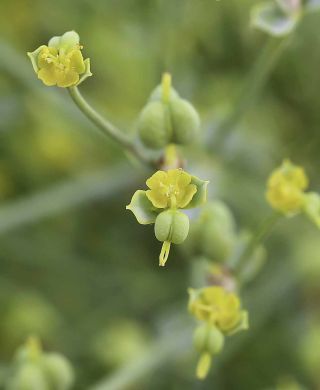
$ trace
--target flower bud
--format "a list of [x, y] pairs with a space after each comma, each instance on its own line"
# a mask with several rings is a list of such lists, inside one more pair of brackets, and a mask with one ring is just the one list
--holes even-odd
[[6, 390], [48, 390], [50, 389], [47, 382], [46, 378], [44, 374], [39, 366], [33, 363], [28, 363], [21, 366], [13, 375], [8, 382], [6, 386]]
[[74, 375], [72, 367], [68, 360], [63, 356], [57, 353], [50, 353], [44, 355], [42, 359], [42, 366], [47, 379], [50, 384], [50, 388], [54, 390], [68, 390], [72, 385], [74, 381]]
[[187, 237], [189, 230], [189, 218], [185, 214], [180, 211], [171, 209], [163, 212], [158, 215], [155, 222], [155, 234], [157, 239], [162, 242], [168, 241], [174, 244], [181, 244]]

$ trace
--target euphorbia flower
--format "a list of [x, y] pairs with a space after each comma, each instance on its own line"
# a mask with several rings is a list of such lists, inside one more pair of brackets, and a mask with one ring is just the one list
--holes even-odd
[[180, 208], [185, 208], [189, 204], [197, 190], [196, 184], [191, 184], [192, 179], [191, 175], [181, 169], [173, 169], [168, 171], [158, 171], [147, 180], [146, 184], [150, 189], [146, 191], [146, 195], [152, 203], [154, 207], [164, 209], [169, 207]]
[[48, 46], [44, 45], [41, 46], [33, 52], [28, 54], [38, 78], [42, 80], [45, 85], [50, 86], [56, 85], [60, 87], [71, 87], [79, 84], [86, 78], [92, 75], [90, 71], [90, 59], [84, 60], [81, 51], [82, 47], [79, 43], [79, 35], [73, 31], [64, 33], [61, 37], [56, 36], [50, 39]]
[[298, 212], [302, 209], [304, 202], [304, 192], [308, 185], [308, 179], [303, 169], [293, 164], [289, 160], [285, 160], [280, 167], [273, 171], [268, 181], [268, 188], [266, 196], [268, 201], [272, 207], [276, 210], [288, 215], [289, 214], [294, 214]]
[[229, 334], [248, 327], [247, 320], [247, 313], [248, 312], [241, 310], [241, 305], [239, 297], [235, 294], [227, 291], [222, 287], [218, 286], [211, 286], [198, 290], [190, 289], [189, 311], [199, 320], [215, 325], [218, 329], [224, 333]]

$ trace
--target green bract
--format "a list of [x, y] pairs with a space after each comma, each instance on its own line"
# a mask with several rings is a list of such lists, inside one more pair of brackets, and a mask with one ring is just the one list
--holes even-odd
[[297, 24], [300, 19], [301, 14], [300, 9], [295, 8], [291, 10], [289, 7], [281, 6], [277, 2], [273, 1], [269, 1], [257, 5], [253, 8], [251, 16], [251, 22], [253, 26], [273, 36], [281, 37], [287, 35], [293, 31]]
[[131, 202], [125, 209], [131, 210], [140, 224], [150, 224], [154, 223], [158, 214], [161, 210], [155, 208], [151, 202], [148, 198], [145, 191], [141, 190], [137, 190], [132, 197]]
[[301, 19], [304, 12], [314, 12], [320, 9], [320, 0], [269, 0], [271, 1], [266, 1], [254, 6], [251, 16], [251, 22], [253, 26], [273, 36], [280, 37], [290, 34], [294, 30]]
[[181, 244], [187, 237], [189, 230], [189, 218], [178, 209], [187, 209], [197, 207], [203, 205], [206, 201], [208, 182], [193, 176], [181, 169], [172, 169], [167, 171], [158, 171], [149, 178], [146, 182], [149, 189], [145, 191], [141, 190], [137, 190], [134, 194], [129, 205], [125, 208], [131, 210], [140, 224], [150, 224], [155, 223], [155, 234], [157, 239], [163, 243], [162, 249], [160, 255], [160, 265], [164, 266], [168, 257], [171, 243], [176, 244]]
[[311, 221], [319, 228], [320, 228], [320, 198], [319, 194], [313, 192], [309, 192], [304, 195], [304, 201], [303, 210], [304, 212]]
[[140, 138], [144, 145], [152, 149], [160, 149], [171, 143], [180, 144], [186, 144], [192, 142], [199, 131], [200, 125], [199, 115], [191, 104], [187, 101], [179, 97], [178, 93], [169, 85], [167, 89], [164, 83], [157, 87], [150, 97], [149, 101], [142, 111], [138, 121], [138, 131]]

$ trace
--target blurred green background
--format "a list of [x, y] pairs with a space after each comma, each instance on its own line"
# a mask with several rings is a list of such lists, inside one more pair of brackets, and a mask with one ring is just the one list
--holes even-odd
[[[203, 135], [209, 139], [214, 136], [217, 124], [234, 106], [234, 102], [248, 75], [270, 39], [263, 33], [249, 27], [250, 8], [257, 2], [252, 0], [189, 1], [105, 0], [2, 0], [0, 15], [0, 287], [0, 358], [3, 369], [9, 364], [16, 349], [30, 333], [39, 335], [46, 349], [62, 352], [73, 362], [77, 378], [75, 389], [254, 389], [294, 389], [299, 384], [308, 389], [320, 388], [320, 344], [320, 233], [302, 219], [297, 218], [281, 223], [267, 243], [268, 261], [261, 273], [243, 293], [244, 305], [250, 309], [251, 330], [229, 340], [226, 351], [214, 362], [215, 368], [206, 381], [200, 384], [193, 376], [197, 357], [192, 348], [191, 334], [192, 320], [187, 314], [187, 289], [192, 283], [192, 271], [196, 266], [186, 252], [174, 247], [166, 269], [159, 269], [157, 263], [160, 244], [154, 239], [152, 227], [141, 227], [125, 208], [135, 190], [143, 187], [150, 171], [130, 163], [121, 149], [111, 141], [105, 142], [72, 103], [64, 89], [45, 87], [35, 76], [26, 55], [53, 36], [74, 29], [80, 34], [85, 56], [91, 58], [93, 76], [80, 86], [82, 93], [103, 113], [125, 131], [134, 132], [136, 119], [150, 92], [159, 82], [163, 71], [171, 71], [174, 85], [181, 95], [192, 101], [201, 114]], [[211, 198], [219, 197], [228, 203], [237, 219], [239, 229], [254, 230], [270, 210], [264, 198], [266, 177], [286, 156], [305, 167], [314, 190], [320, 190], [319, 174], [320, 158], [319, 111], [320, 13], [306, 16], [282, 53], [264, 88], [230, 134], [226, 135], [222, 146], [205, 154], [197, 147], [185, 149], [189, 171], [211, 181], [209, 192]], [[141, 373], [127, 387], [120, 383], [131, 370]]]

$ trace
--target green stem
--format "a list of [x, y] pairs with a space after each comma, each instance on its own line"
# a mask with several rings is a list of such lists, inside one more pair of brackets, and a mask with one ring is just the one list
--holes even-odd
[[5, 203], [0, 208], [0, 235], [9, 231], [35, 223], [44, 218], [58, 214], [64, 211], [93, 200], [104, 199], [111, 197], [129, 187], [141, 179], [140, 173], [131, 172], [128, 174], [129, 164], [121, 164], [121, 165], [109, 167], [89, 174], [79, 176], [71, 180], [67, 180], [59, 184], [54, 185], [47, 189], [40, 191], [35, 194]]
[[237, 274], [241, 273], [241, 272], [247, 261], [252, 255], [255, 250], [269, 235], [278, 221], [279, 221], [282, 216], [279, 212], [273, 212], [261, 225], [257, 230], [242, 252], [241, 252], [239, 257], [234, 262], [232, 266], [235, 270]]
[[177, 358], [177, 356], [184, 356], [190, 349], [190, 342], [192, 335], [190, 327], [186, 327], [178, 332], [161, 336], [158, 341], [153, 344], [146, 352], [140, 355], [121, 368], [112, 375], [106, 378], [99, 383], [91, 387], [90, 390], [120, 390], [133, 387], [142, 378], [144, 378], [159, 367]]
[[146, 156], [140, 148], [134, 143], [132, 139], [122, 132], [115, 126], [109, 121], [104, 118], [84, 99], [76, 85], [72, 87], [68, 88], [68, 90], [73, 101], [87, 118], [96, 125], [103, 135], [114, 140], [138, 159], [142, 162], [153, 166], [154, 162]]
[[251, 106], [255, 103], [256, 99], [265, 83], [266, 83], [280, 56], [287, 46], [290, 37], [280, 41], [273, 38], [269, 39], [264, 48], [247, 77], [242, 90], [237, 100], [233, 105], [234, 109], [220, 124], [215, 130], [215, 135], [209, 144], [209, 148], [217, 150], [221, 147], [226, 137], [234, 128]]

